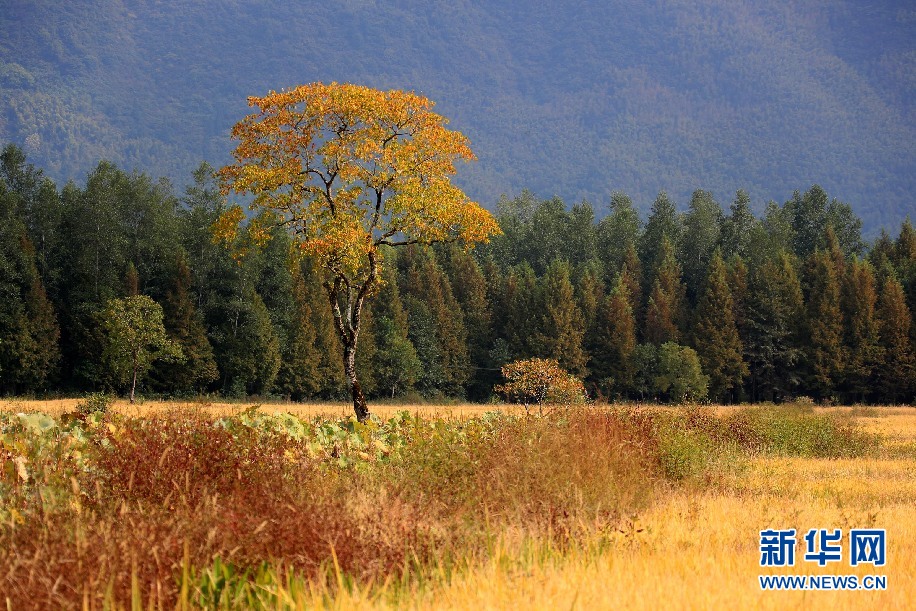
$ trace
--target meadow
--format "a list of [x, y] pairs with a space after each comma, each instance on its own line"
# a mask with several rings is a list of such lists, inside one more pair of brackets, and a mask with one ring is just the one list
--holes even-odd
[[[378, 419], [364, 426], [351, 420], [344, 404], [117, 403], [104, 413], [78, 409], [80, 401], [0, 401], [0, 602], [13, 609], [38, 608], [548, 608], [905, 608], [916, 596], [916, 410], [898, 407], [824, 408], [807, 405], [667, 408], [633, 405], [557, 409], [538, 417], [501, 405], [374, 405]], [[850, 567], [847, 558], [823, 567], [802, 561], [804, 533], [813, 528], [886, 528], [887, 565]], [[884, 591], [764, 592], [757, 583], [760, 574], [887, 575]], [[759, 530], [795, 528], [800, 535], [795, 568], [760, 568]]]

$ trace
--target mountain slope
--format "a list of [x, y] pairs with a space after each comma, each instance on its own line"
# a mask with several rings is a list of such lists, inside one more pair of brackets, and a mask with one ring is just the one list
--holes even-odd
[[916, 211], [916, 127], [913, 98], [916, 81], [916, 11], [897, 8], [894, 3], [735, 1], [716, 0], [635, 3], [564, 0], [536, 10], [523, 1], [350, 1], [333, 3], [140, 1], [28, 2], [2, 0], [0, 14], [0, 140], [24, 143], [32, 159], [57, 179], [80, 178], [102, 157], [183, 183], [200, 159], [222, 164], [232, 147], [227, 131], [247, 110], [244, 97], [315, 80], [357, 82], [377, 87], [413, 89], [428, 95], [471, 141], [480, 161], [461, 170], [459, 182], [484, 204], [525, 187], [544, 195], [605, 205], [612, 190], [625, 190], [645, 209], [661, 188], [683, 203], [694, 188], [710, 188], [725, 205], [739, 186], [748, 189], [756, 202], [787, 199], [793, 190], [818, 182], [833, 196], [852, 203], [871, 233]]

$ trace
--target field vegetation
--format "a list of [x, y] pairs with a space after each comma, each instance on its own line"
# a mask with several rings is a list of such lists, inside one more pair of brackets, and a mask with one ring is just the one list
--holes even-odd
[[[435, 415], [434, 408], [420, 405], [365, 424], [330, 414], [345, 412], [345, 404], [310, 407], [294, 417], [282, 407], [117, 405], [103, 411], [83, 401], [80, 406], [9, 402], [0, 414], [0, 588], [10, 608], [183, 608], [416, 607], [465, 608], [638, 606], [779, 606], [813, 600], [846, 608], [862, 606], [903, 607], [911, 597], [916, 520], [916, 416], [908, 409], [787, 406], [661, 408], [636, 405], [555, 410], [542, 417], [454, 405], [449, 416]], [[850, 528], [888, 528], [887, 592], [765, 593], [759, 589], [759, 530], [765, 528]], [[838, 572], [831, 567], [795, 570]]]

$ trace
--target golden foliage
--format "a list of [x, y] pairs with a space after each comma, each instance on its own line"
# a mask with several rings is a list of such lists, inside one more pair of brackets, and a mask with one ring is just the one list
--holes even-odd
[[[447, 119], [431, 111], [433, 103], [423, 96], [398, 90], [382, 91], [356, 85], [314, 83], [249, 99], [249, 105], [258, 110], [235, 125], [231, 135], [240, 142], [234, 152], [235, 162], [219, 171], [225, 193], [253, 194], [251, 209], [269, 211], [292, 230], [304, 252], [317, 258], [320, 266], [345, 275], [366, 268], [366, 258], [384, 244], [417, 243], [456, 240], [470, 244], [487, 239], [500, 231], [491, 215], [450, 182], [457, 160], [475, 159], [464, 134], [446, 128]], [[238, 212], [231, 208], [215, 228], [221, 237], [241, 220]]]

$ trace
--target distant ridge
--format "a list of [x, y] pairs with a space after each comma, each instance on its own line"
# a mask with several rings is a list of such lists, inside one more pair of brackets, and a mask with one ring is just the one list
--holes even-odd
[[586, 198], [602, 212], [612, 190], [625, 190], [644, 211], [659, 190], [666, 189], [683, 208], [693, 188], [709, 189], [725, 207], [739, 187], [748, 190], [757, 206], [818, 183], [861, 215], [867, 235], [896, 227], [907, 214], [916, 216], [916, 10], [893, 2], [796, 2], [717, 0], [632, 3], [619, 0], [587, 3], [562, 0], [535, 11], [524, 1], [281, 2], [28, 1], [1, 0], [0, 16], [0, 141], [22, 144], [32, 160], [56, 180], [81, 179], [102, 158], [184, 184], [200, 160], [223, 164], [232, 145], [228, 128], [246, 113], [245, 97], [316, 80], [357, 82], [377, 87], [416, 89], [437, 102], [439, 111], [470, 138], [480, 161], [460, 170], [460, 184], [485, 205], [526, 188], [573, 203]]

